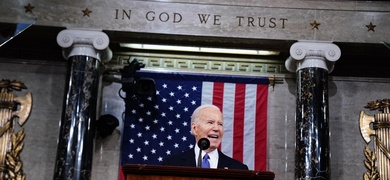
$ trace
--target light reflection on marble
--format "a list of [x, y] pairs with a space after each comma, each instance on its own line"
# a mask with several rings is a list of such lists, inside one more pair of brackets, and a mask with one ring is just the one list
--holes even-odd
[[306, 179], [328, 179], [330, 176], [329, 166], [330, 162], [329, 153], [329, 134], [328, 111], [328, 71], [321, 68], [305, 68], [297, 71], [297, 82], [299, 82], [299, 86], [297, 88], [298, 96], [297, 94], [296, 139], [295, 180]]
[[55, 170], [53, 179], [57, 180], [66, 179], [71, 179], [86, 180], [91, 178], [92, 163], [96, 125], [96, 113], [99, 77], [99, 60], [86, 56], [73, 56], [68, 59], [68, 68], [67, 85], [65, 88], [67, 92], [64, 101], [65, 102], [63, 111], [65, 112], [61, 118], [59, 140], [57, 150], [57, 154]]

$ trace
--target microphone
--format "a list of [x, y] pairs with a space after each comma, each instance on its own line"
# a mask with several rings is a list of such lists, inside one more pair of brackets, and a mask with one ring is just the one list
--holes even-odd
[[210, 141], [206, 138], [202, 138], [198, 141], [198, 145], [200, 149], [199, 148], [198, 161], [198, 166], [196, 167], [202, 167], [202, 158], [201, 154], [202, 150], [205, 150], [209, 148], [210, 146]]

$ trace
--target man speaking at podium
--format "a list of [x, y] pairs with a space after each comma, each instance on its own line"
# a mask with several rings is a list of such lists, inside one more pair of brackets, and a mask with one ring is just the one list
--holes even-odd
[[163, 165], [176, 166], [187, 166], [209, 168], [236, 169], [248, 170], [248, 166], [234, 159], [227, 156], [221, 152], [218, 148], [221, 143], [222, 138], [224, 131], [223, 122], [223, 118], [222, 114], [220, 110], [217, 106], [211, 105], [202, 105], [195, 109], [191, 117], [191, 132], [194, 136], [196, 140], [197, 145], [193, 148], [184, 152], [168, 157], [164, 159]]

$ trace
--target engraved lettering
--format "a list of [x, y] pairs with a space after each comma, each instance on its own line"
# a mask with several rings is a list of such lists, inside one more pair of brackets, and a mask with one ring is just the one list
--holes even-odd
[[[172, 21], [173, 23], [177, 23], [181, 22], [183, 18], [181, 14], [177, 13], [174, 13], [170, 15], [168, 12], [162, 12], [158, 14], [158, 20], [161, 22], [165, 22]], [[146, 19], [149, 21], [153, 21], [156, 20], [157, 17], [156, 12], [152, 11], [148, 11], [146, 15]], [[172, 18], [173, 16], [173, 20]]]
[[[257, 27], [257, 26], [262, 28], [264, 27], [275, 28], [279, 26], [282, 28], [285, 28], [285, 22], [289, 19], [284, 18], [280, 18], [279, 21], [274, 17], [252, 17], [236, 16], [236, 19], [238, 19], [238, 26], [244, 26], [246, 25], [248, 27]], [[246, 18], [246, 23], [248, 24], [245, 24], [245, 20]]]
[[164, 12], [159, 15], [159, 20], [163, 22], [167, 22], [169, 20], [169, 16], [168, 13]]
[[221, 17], [221, 15], [214, 15], [214, 25], [221, 25], [220, 19]]
[[199, 19], [201, 23], [202, 24], [206, 24], [210, 16], [210, 14], [198, 14]]
[[181, 22], [182, 18], [182, 15], [178, 13], [174, 13], [174, 18], [173, 22], [176, 23], [177, 23]]
[[237, 19], [238, 17], [238, 22], [239, 20], [238, 25], [238, 26], [242, 26], [241, 21], [244, 17], [242, 16], [236, 16]]
[[269, 27], [271, 28], [275, 28], [276, 26], [275, 20], [277, 19], [274, 18], [270, 18], [270, 19], [269, 23], [270, 21]]
[[286, 21], [288, 20], [284, 18], [280, 18], [280, 19], [282, 22], [282, 27], [284, 30], [285, 26], [285, 21]]
[[[263, 17], [258, 17], [258, 19], [259, 23], [258, 21], [259, 27], [264, 27], [265, 25], [265, 21], [266, 21], [265, 17], [261, 18]], [[261, 19], [263, 19], [263, 23], [260, 22], [262, 22]]]
[[[155, 16], [155, 12], [153, 11], [149, 11], [148, 13], [147, 11], [146, 18], [148, 21], [154, 21], [155, 17], [154, 14]], [[151, 16], [148, 15], [152, 14], [151, 15]]]
[[119, 11], [119, 9], [114, 10], [116, 11], [115, 14], [115, 19], [119, 19], [119, 16], [121, 16], [121, 19], [124, 20], [126, 16], [126, 19], [130, 20], [131, 16], [131, 10], [128, 10], [128, 13], [126, 10], [122, 10], [120, 14]]
[[252, 17], [248, 17], [248, 26], [250, 26], [255, 27], [254, 23], [252, 22], [254, 22], [254, 18]]

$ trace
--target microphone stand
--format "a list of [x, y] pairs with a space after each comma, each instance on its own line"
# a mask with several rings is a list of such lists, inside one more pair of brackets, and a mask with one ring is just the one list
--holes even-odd
[[210, 141], [206, 138], [201, 138], [198, 142], [199, 151], [198, 158], [198, 162], [197, 167], [202, 167], [202, 154], [201, 156], [202, 150], [205, 150], [209, 148], [210, 146]]
[[199, 148], [198, 160], [198, 164], [197, 167], [201, 168], [202, 166], [202, 157], [201, 152], [202, 154], [202, 148]]

